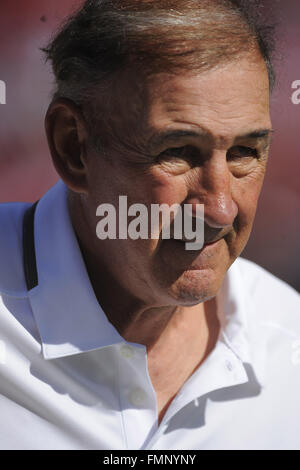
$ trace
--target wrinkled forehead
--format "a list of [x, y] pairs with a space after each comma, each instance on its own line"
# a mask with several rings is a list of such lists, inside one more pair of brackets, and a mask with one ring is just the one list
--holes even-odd
[[110, 89], [108, 100], [97, 100], [95, 119], [101, 114], [105, 118], [101, 125], [111, 136], [110, 142], [122, 142], [123, 146], [130, 146], [134, 143], [138, 147], [146, 145], [148, 141], [160, 131], [175, 128], [187, 129], [192, 128], [202, 130], [216, 140], [226, 143], [240, 135], [244, 135], [260, 129], [266, 129], [271, 127], [269, 107], [269, 78], [265, 62], [259, 53], [252, 53], [205, 71], [188, 71], [183, 69], [176, 73], [164, 73], [148, 75], [128, 69], [119, 75]]
[[164, 75], [152, 77], [148, 84], [148, 92], [147, 125], [154, 130], [164, 127], [172, 127], [175, 123], [202, 128], [213, 136], [223, 137], [224, 139], [232, 137], [236, 134], [246, 134], [253, 127], [257, 128], [261, 127], [266, 128], [270, 126], [269, 100], [269, 82], [267, 70], [264, 60], [259, 57], [246, 57], [237, 61], [233, 61], [205, 72], [198, 73], [182, 73], [182, 75]]

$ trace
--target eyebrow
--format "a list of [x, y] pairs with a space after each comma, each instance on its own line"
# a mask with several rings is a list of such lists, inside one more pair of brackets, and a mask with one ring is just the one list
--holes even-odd
[[203, 129], [191, 130], [176, 129], [172, 130], [162, 131], [153, 136], [150, 142], [151, 146], [155, 147], [160, 145], [169, 141], [177, 140], [183, 138], [198, 138], [209, 137], [211, 133], [209, 133]]
[[251, 132], [244, 135], [239, 136], [236, 138], [243, 138], [258, 139], [268, 137], [274, 133], [274, 130], [272, 129], [263, 129], [259, 130], [256, 130]]
[[[212, 137], [211, 133], [201, 128], [195, 130], [188, 130], [178, 129], [163, 131], [153, 136], [150, 142], [151, 147], [157, 147], [161, 145], [170, 141], [178, 140], [184, 138], [210, 138]], [[258, 129], [242, 135], [236, 136], [235, 140], [242, 139], [264, 139], [272, 134], [275, 130], [267, 128], [269, 129]]]

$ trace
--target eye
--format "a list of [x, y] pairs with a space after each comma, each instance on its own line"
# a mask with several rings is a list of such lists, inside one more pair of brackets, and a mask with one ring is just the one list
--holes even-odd
[[195, 161], [196, 158], [199, 158], [199, 150], [192, 146], [190, 146], [186, 145], [186, 146], [179, 147], [169, 148], [159, 154], [158, 158], [161, 159], [166, 159], [164, 158], [170, 159], [174, 158], [175, 159], [183, 159], [191, 161]]
[[227, 151], [227, 160], [232, 160], [242, 158], [256, 158], [258, 157], [258, 153], [256, 149], [254, 148], [242, 146], [234, 146]]

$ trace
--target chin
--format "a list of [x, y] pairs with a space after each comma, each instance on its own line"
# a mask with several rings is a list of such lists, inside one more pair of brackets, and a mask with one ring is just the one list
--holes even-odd
[[179, 305], [193, 305], [207, 301], [216, 296], [217, 293], [221, 287], [225, 273], [222, 275], [216, 272], [212, 269], [205, 270], [193, 270], [185, 271], [181, 276], [169, 289], [168, 295]]

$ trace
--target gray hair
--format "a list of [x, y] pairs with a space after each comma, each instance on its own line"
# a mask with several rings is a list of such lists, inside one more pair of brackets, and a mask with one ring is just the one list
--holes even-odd
[[126, 67], [133, 66], [149, 74], [160, 72], [175, 72], [180, 69], [193, 70], [205, 70], [237, 57], [254, 48], [259, 50], [267, 66], [271, 89], [274, 83], [274, 73], [271, 57], [273, 42], [270, 27], [260, 23], [254, 14], [254, 1], [230, 0], [87, 0], [77, 12], [68, 19], [44, 51], [47, 59], [51, 61], [56, 81], [55, 97], [67, 97], [80, 104], [91, 95], [91, 90], [97, 85], [108, 83], [111, 77]]

